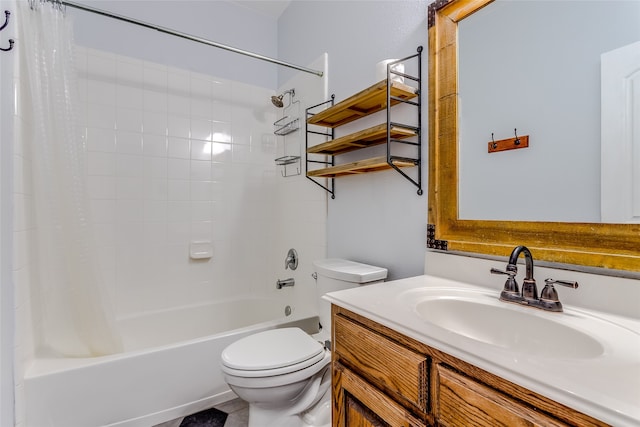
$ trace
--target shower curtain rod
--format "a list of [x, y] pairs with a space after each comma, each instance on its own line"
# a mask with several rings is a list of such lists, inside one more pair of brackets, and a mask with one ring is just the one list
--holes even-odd
[[254, 58], [294, 69], [322, 77], [323, 75], [322, 71], [311, 69], [265, 56], [255, 53], [219, 43], [166, 28], [127, 17], [66, 0], [46, 0], [56, 3], [86, 11], [151, 29], [167, 34], [215, 47]]

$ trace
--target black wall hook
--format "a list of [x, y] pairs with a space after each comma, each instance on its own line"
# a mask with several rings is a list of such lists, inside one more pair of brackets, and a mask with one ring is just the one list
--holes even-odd
[[[6, 10], [5, 11], [5, 20], [4, 24], [0, 27], [0, 31], [2, 31], [8, 24], [9, 23], [10, 11]], [[1, 51], [8, 51], [12, 50], [14, 45], [14, 40], [9, 38], [8, 43], [9, 41], [9, 47], [7, 48], [0, 48]]]

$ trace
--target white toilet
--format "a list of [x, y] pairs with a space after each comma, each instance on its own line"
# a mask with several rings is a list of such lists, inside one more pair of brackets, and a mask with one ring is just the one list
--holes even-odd
[[331, 373], [330, 368], [331, 354], [321, 343], [331, 339], [330, 330], [331, 321], [330, 304], [321, 298], [325, 293], [383, 281], [387, 275], [387, 269], [340, 259], [326, 259], [313, 262], [317, 275], [317, 290], [321, 332], [313, 337], [298, 328], [281, 328], [258, 333], [241, 339], [228, 346], [222, 353], [221, 366], [226, 382], [238, 396], [249, 403], [249, 427], [275, 426], [280, 427], [324, 427], [330, 425], [331, 410], [330, 393]]

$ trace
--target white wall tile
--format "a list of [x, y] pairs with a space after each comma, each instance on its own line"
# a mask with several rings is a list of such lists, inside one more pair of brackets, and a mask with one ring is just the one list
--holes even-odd
[[154, 178], [158, 179], [163, 178], [167, 178], [168, 174], [168, 162], [166, 158], [162, 157], [148, 157], [144, 156], [144, 169], [143, 175], [148, 178]]
[[142, 142], [143, 142], [141, 133], [134, 132], [118, 131], [116, 135], [116, 150], [118, 153], [135, 154], [142, 154], [143, 147]]
[[171, 94], [183, 96], [188, 100], [190, 91], [190, 73], [185, 70], [181, 70], [174, 68], [169, 68], [167, 74], [167, 85], [168, 93]]
[[201, 118], [210, 119], [213, 111], [211, 99], [208, 97], [204, 97], [200, 98], [190, 98], [190, 113], [191, 117], [197, 117]]
[[87, 186], [90, 198], [95, 199], [116, 199], [116, 181], [115, 177], [111, 176], [94, 176], [90, 175], [87, 179], [88, 186]]
[[116, 106], [116, 86], [114, 83], [106, 82], [102, 81], [90, 80], [87, 85], [87, 97], [95, 103], [110, 106]]
[[167, 221], [171, 222], [175, 222], [184, 221], [182, 222], [190, 221], [190, 202], [186, 201], [174, 201], [170, 200], [167, 204]]
[[190, 179], [190, 160], [184, 159], [177, 159], [171, 158], [167, 160], [168, 169], [168, 173], [167, 175], [170, 180], [186, 180]]
[[213, 217], [213, 202], [209, 201], [192, 201], [190, 205], [191, 207], [191, 221], [211, 221]]
[[191, 160], [190, 165], [190, 179], [198, 181], [211, 181], [211, 177], [212, 163], [207, 160]]
[[167, 233], [167, 243], [171, 245], [182, 244], [188, 244], [190, 240], [190, 222], [185, 221], [183, 222], [168, 222], [166, 227]]
[[87, 157], [87, 163], [88, 173], [91, 175], [115, 175], [116, 171], [116, 156], [114, 153], [100, 152], [88, 152]]
[[143, 99], [143, 92], [142, 88], [118, 85], [116, 91], [116, 100], [118, 108], [123, 108], [143, 110], [144, 106]]
[[116, 110], [115, 106], [109, 105], [103, 105], [96, 102], [91, 97], [91, 101], [87, 105], [87, 125], [90, 127], [104, 129], [115, 129], [116, 121]]
[[144, 185], [143, 198], [146, 200], [164, 201], [168, 200], [168, 183], [167, 179], [145, 178], [144, 181]]
[[165, 235], [166, 233], [166, 224], [168, 217], [168, 202], [165, 200], [145, 200], [143, 210], [144, 208], [144, 214], [143, 219], [145, 222], [145, 224], [150, 223], [156, 223], [165, 229]]
[[144, 85], [145, 89], [158, 92], [159, 93], [165, 93], [166, 95], [168, 84], [167, 78], [168, 79], [166, 67], [150, 64], [152, 63], [145, 63], [143, 69], [143, 73]]
[[190, 138], [190, 118], [177, 115], [171, 113], [168, 117], [168, 127], [167, 131], [169, 136], [177, 137], [182, 138]]
[[141, 133], [143, 130], [143, 109], [124, 108], [118, 107], [116, 113], [116, 129], [119, 131], [128, 131]]
[[[273, 91], [248, 85], [241, 85], [176, 68], [166, 67], [129, 58], [108, 54], [96, 55], [102, 64], [103, 77], [95, 80], [89, 73], [79, 85], [87, 87], [86, 111], [89, 187], [96, 240], [101, 252], [101, 266], [113, 297], [118, 315], [132, 314], [147, 309], [162, 309], [176, 303], [191, 304], [208, 299], [264, 288], [271, 289], [282, 258], [272, 254], [278, 223], [278, 185], [288, 182], [279, 178], [273, 161], [276, 145], [271, 134], [277, 111], [267, 102]], [[190, 240], [213, 240], [214, 256], [210, 261], [196, 262], [189, 259]], [[296, 242], [308, 242], [305, 221], [296, 218]], [[307, 213], [303, 208], [287, 202], [284, 206], [301, 216]], [[251, 268], [239, 268], [235, 256], [242, 256]], [[325, 231], [321, 221], [311, 235], [317, 236]], [[304, 192], [306, 187], [295, 187], [296, 192]]]
[[119, 224], [132, 223], [137, 223], [141, 222], [143, 218], [143, 214], [144, 204], [142, 200], [134, 199], [118, 199], [116, 205], [116, 219]]
[[87, 130], [87, 141], [88, 151], [116, 152], [116, 132], [112, 129], [104, 129], [92, 127]]
[[190, 135], [192, 140], [211, 141], [213, 132], [213, 128], [211, 120], [204, 119], [192, 118], [191, 123]]
[[167, 135], [167, 130], [168, 126], [167, 121], [167, 117], [166, 113], [155, 110], [151, 110], [145, 105], [146, 109], [143, 114], [143, 130], [145, 134]]
[[146, 156], [167, 157], [167, 138], [164, 133], [148, 135], [146, 132], [143, 136], [143, 151]]
[[[117, 75], [117, 79], [120, 85], [124, 90], [137, 84], [139, 88], [142, 88], [143, 76], [143, 62], [132, 58], [119, 57], [116, 63]], [[138, 106], [141, 107], [142, 103]]]
[[117, 177], [117, 196], [118, 200], [131, 200], [140, 201], [144, 196], [144, 191], [145, 187], [143, 178], [139, 177]]
[[143, 161], [144, 157], [138, 154], [128, 154], [118, 153], [116, 156], [116, 173], [118, 177], [139, 177], [143, 176], [144, 170], [141, 166], [143, 165]]
[[145, 111], [148, 111], [162, 113], [167, 113], [167, 96], [166, 91], [161, 92], [154, 90], [143, 90], [143, 104]]
[[212, 93], [212, 82], [208, 79], [196, 77], [194, 72], [190, 81], [190, 94], [192, 98], [210, 98]]
[[169, 114], [172, 114], [188, 116], [190, 113], [190, 100], [187, 96], [179, 94], [174, 94], [170, 92], [167, 97], [167, 110]]
[[186, 180], [176, 180], [170, 179], [168, 182], [168, 200], [173, 201], [188, 201], [190, 198], [190, 181]]
[[190, 140], [186, 138], [179, 138], [170, 136], [168, 139], [168, 151], [167, 156], [172, 158], [190, 159]]
[[200, 160], [211, 161], [212, 155], [212, 143], [208, 141], [204, 141], [193, 139], [191, 141], [191, 159], [196, 160]]
[[109, 199], [100, 199], [94, 198], [90, 200], [90, 207], [91, 217], [93, 224], [114, 223], [116, 219], [116, 202], [115, 198]]
[[212, 191], [213, 187], [212, 186], [213, 183], [210, 181], [190, 181], [190, 200], [195, 201], [211, 201], [213, 192]]
[[230, 163], [232, 160], [232, 145], [227, 143], [211, 142], [211, 156], [213, 162], [220, 163]]
[[89, 78], [94, 81], [105, 80], [114, 80], [117, 78], [116, 69], [116, 63], [113, 57], [103, 52], [92, 50], [87, 53], [87, 73]]

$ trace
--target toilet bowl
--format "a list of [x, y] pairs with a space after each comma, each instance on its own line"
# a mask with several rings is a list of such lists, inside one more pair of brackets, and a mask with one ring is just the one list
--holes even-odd
[[[222, 352], [221, 367], [226, 382], [239, 397], [249, 403], [249, 427], [330, 427], [331, 418], [331, 403], [330, 398], [331, 372], [330, 368], [331, 354], [322, 343], [330, 338], [330, 308], [318, 297], [320, 322], [323, 329], [318, 336], [312, 337], [299, 328], [285, 328], [266, 331], [251, 335], [234, 342]], [[339, 259], [314, 261], [317, 275], [317, 293], [319, 297], [328, 292], [381, 281], [386, 277], [386, 269]]]
[[232, 390], [242, 399], [249, 403], [249, 427], [277, 426], [282, 427], [297, 427], [304, 426], [304, 412], [313, 409], [315, 405], [323, 399], [328, 402], [331, 377], [330, 369], [331, 354], [321, 344], [299, 328], [284, 328], [267, 331], [249, 336], [237, 341], [226, 348], [222, 354], [221, 362], [225, 380]]

